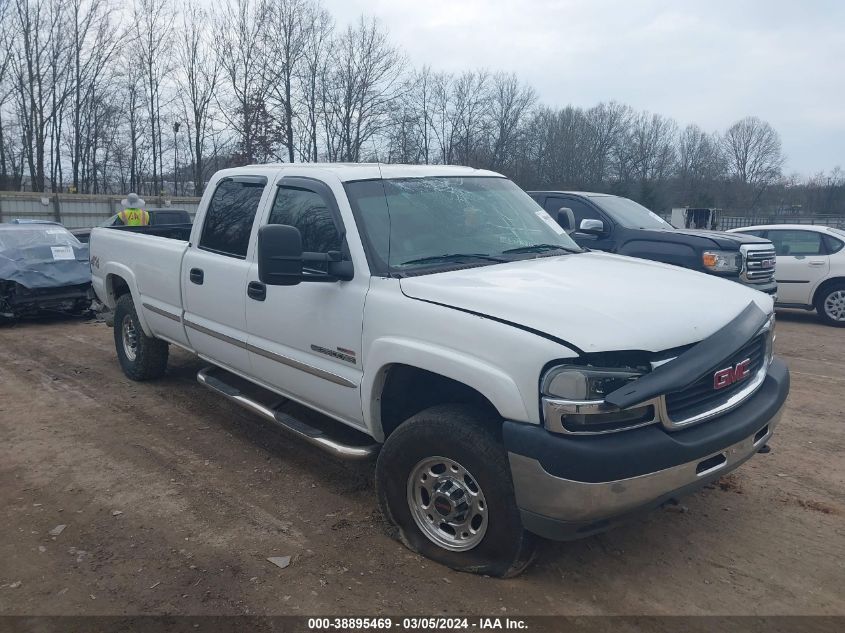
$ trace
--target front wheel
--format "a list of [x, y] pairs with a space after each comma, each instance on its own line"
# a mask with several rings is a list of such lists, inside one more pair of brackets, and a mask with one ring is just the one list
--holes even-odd
[[509, 577], [519, 573], [530, 563], [534, 548], [534, 538], [523, 529], [516, 501], [506, 452], [500, 441], [488, 430], [480, 413], [474, 409], [460, 405], [440, 405], [414, 415], [389, 436], [379, 455], [376, 468], [376, 490], [382, 511], [387, 519], [395, 528], [399, 539], [412, 550], [454, 569], [501, 577]]
[[821, 320], [826, 324], [838, 327], [845, 327], [845, 283], [840, 282], [831, 285], [823, 289], [818, 295], [816, 301], [816, 309]]
[[168, 361], [169, 347], [166, 342], [156, 338], [146, 336], [140, 326], [136, 310], [131, 295], [125, 294], [118, 299], [114, 312], [114, 338], [118, 359], [122, 369], [126, 376], [135, 381], [142, 381], [159, 378], [164, 375]]

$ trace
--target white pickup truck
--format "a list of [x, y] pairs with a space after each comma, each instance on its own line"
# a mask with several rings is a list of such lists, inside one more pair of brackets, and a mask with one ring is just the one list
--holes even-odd
[[583, 250], [529, 196], [500, 174], [463, 167], [317, 164], [251, 166], [221, 171], [210, 181], [193, 226], [152, 234], [142, 229], [95, 228], [90, 239], [93, 285], [100, 300], [115, 311], [114, 335], [118, 359], [127, 376], [140, 381], [165, 375], [169, 344], [185, 348], [210, 364], [197, 375], [202, 384], [341, 459], [377, 458], [375, 493], [387, 519], [405, 545], [452, 568], [499, 576], [516, 574], [530, 562], [535, 535], [562, 540], [588, 536], [704, 485], [733, 469], [764, 447], [774, 430], [789, 389], [789, 370], [773, 354], [773, 298], [739, 284], [660, 263]]

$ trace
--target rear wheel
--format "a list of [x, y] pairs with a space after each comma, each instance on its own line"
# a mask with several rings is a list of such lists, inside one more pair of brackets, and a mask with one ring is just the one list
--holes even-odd
[[130, 294], [124, 294], [118, 299], [114, 313], [114, 339], [119, 362], [126, 376], [135, 381], [141, 381], [159, 378], [164, 375], [168, 360], [169, 346], [165, 341], [145, 335], [139, 324], [137, 313]]
[[440, 405], [416, 414], [389, 436], [379, 455], [376, 468], [376, 489], [382, 511], [402, 542], [414, 551], [457, 570], [502, 577], [517, 575], [530, 563], [534, 548], [534, 538], [523, 529], [514, 494], [507, 455], [501, 443], [487, 427], [480, 411], [460, 405]]
[[816, 298], [816, 309], [821, 320], [826, 324], [838, 327], [845, 327], [845, 282], [840, 282], [830, 285], [822, 289], [818, 294]]

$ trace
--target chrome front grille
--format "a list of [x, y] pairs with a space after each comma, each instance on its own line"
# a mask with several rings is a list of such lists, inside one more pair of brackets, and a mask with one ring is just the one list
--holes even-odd
[[773, 280], [775, 273], [776, 253], [773, 246], [765, 244], [758, 245], [742, 245], [740, 249], [743, 257], [743, 271], [741, 275], [744, 280], [749, 283], [765, 283]]
[[[665, 399], [666, 414], [671, 422], [680, 424], [706, 413], [728, 401], [737, 393], [743, 391], [766, 366], [766, 342], [764, 334], [760, 334], [727, 359], [718, 367], [708, 373], [683, 391], [666, 394]], [[746, 359], [750, 360], [748, 377], [717, 390], [714, 385], [714, 374], [716, 370], [735, 366]]]

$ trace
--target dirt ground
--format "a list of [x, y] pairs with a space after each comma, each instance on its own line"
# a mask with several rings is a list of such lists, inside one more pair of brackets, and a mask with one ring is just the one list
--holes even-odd
[[[0, 614], [298, 614], [504, 614], [845, 614], [845, 331], [822, 326], [808, 313], [779, 314], [777, 348], [792, 370], [793, 388], [770, 454], [759, 455], [711, 488], [684, 499], [681, 506], [657, 511], [641, 521], [577, 543], [542, 543], [535, 565], [520, 577], [504, 581], [457, 573], [414, 555], [386, 535], [376, 507], [369, 467], [334, 462], [199, 386], [194, 377], [202, 362], [174, 349], [167, 378], [153, 383], [135, 384], [125, 378], [116, 363], [111, 330], [102, 323], [40, 320], [0, 329]], [[267, 556], [292, 556], [291, 565], [283, 570], [266, 561]]]

